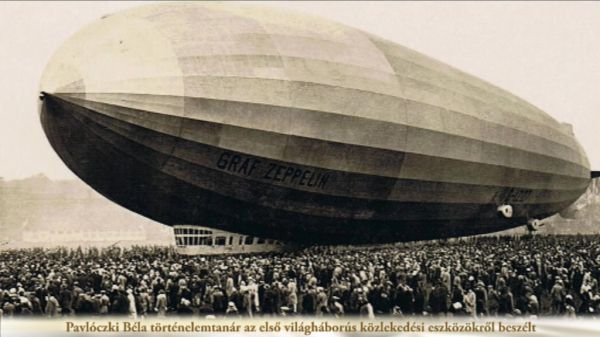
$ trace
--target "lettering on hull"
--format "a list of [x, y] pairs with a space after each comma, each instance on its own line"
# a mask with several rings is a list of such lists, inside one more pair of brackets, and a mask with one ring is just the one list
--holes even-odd
[[275, 182], [291, 186], [304, 186], [315, 189], [325, 189], [331, 177], [331, 172], [317, 169], [309, 169], [291, 165], [284, 165], [274, 162], [259, 159], [251, 156], [235, 154], [226, 151], [221, 153], [215, 165], [218, 169], [241, 176], [247, 176], [258, 180]]

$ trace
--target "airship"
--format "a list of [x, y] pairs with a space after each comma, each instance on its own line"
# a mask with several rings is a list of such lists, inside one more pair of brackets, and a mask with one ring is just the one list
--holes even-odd
[[503, 89], [401, 45], [351, 27], [320, 18], [261, 6], [212, 3], [168, 3], [143, 6], [105, 16], [74, 34], [55, 53], [42, 74], [39, 117], [50, 144], [71, 171], [98, 192], [123, 207], [169, 226], [184, 224], [303, 244], [357, 244], [425, 240], [487, 233], [525, 225], [535, 229], [542, 219], [567, 209], [586, 189], [590, 181], [590, 164], [571, 127]]

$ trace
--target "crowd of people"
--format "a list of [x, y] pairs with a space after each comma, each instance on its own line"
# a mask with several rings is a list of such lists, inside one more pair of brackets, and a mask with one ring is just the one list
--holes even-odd
[[340, 317], [346, 315], [358, 315], [368, 318], [385, 315], [527, 316], [565, 315], [570, 316], [597, 316], [600, 311], [600, 236], [539, 236], [532, 237], [478, 237], [458, 240], [365, 247], [315, 247], [286, 252], [246, 255], [192, 256], [177, 255], [172, 247], [146, 247], [91, 249], [36, 249], [8, 250], [0, 252], [0, 312], [3, 317], [34, 315], [54, 317], [74, 315], [127, 315], [131, 317], [158, 317], [170, 315], [223, 316], [243, 317], [304, 315]]

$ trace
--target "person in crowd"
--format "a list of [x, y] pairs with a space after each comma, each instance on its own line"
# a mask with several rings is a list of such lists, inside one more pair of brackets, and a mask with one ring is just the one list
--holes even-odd
[[61, 312], [61, 308], [59, 303], [55, 296], [51, 293], [48, 297], [46, 306], [45, 311], [48, 317], [53, 318], [51, 317], [55, 317]]
[[426, 315], [439, 316], [468, 314], [474, 316], [597, 316], [600, 312], [600, 235], [574, 236], [537, 236], [531, 237], [487, 236], [450, 240], [358, 247], [314, 247], [286, 252], [202, 257], [177, 255], [172, 247], [151, 247], [67, 249], [25, 249], [0, 251], [0, 307], [3, 317], [42, 316], [129, 315], [133, 317], [162, 317], [170, 315], [229, 316], [247, 317], [297, 315], [341, 317], [351, 315], [369, 318], [388, 315]]
[[235, 317], [239, 316], [239, 313], [237, 307], [233, 301], [229, 301], [228, 304], [225, 314], [227, 316], [235, 316]]
[[476, 304], [476, 295], [473, 289], [469, 286], [466, 293], [464, 297], [465, 310], [468, 315], [475, 317], [477, 317]]
[[162, 288], [161, 291], [160, 289], [156, 298], [156, 304], [155, 311], [158, 315], [160, 317], [164, 317], [166, 316], [167, 308], [167, 298], [164, 290]]

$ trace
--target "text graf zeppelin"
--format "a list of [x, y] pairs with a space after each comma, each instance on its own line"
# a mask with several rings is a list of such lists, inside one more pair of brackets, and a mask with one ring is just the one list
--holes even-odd
[[303, 186], [316, 189], [324, 189], [331, 177], [331, 172], [312, 168], [304, 168], [299, 166], [279, 163], [246, 155], [240, 155], [225, 151], [221, 153], [216, 163], [217, 168], [224, 171], [261, 180], [280, 183], [286, 185], [299, 186]]

